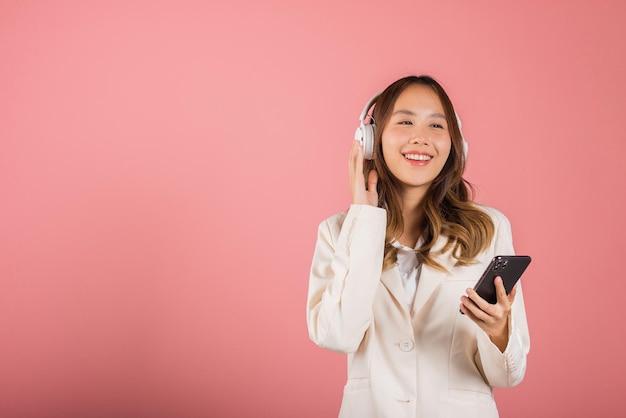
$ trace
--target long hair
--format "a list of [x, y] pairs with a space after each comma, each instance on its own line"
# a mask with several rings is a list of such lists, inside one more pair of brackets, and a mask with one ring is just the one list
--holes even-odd
[[447, 238], [446, 244], [441, 250], [441, 254], [451, 250], [457, 265], [467, 265], [472, 263], [475, 257], [489, 246], [494, 234], [494, 226], [489, 215], [472, 203], [474, 191], [470, 183], [462, 178], [466, 162], [463, 153], [463, 139], [453, 106], [447, 94], [440, 84], [431, 77], [422, 75], [406, 77], [396, 81], [386, 88], [376, 100], [372, 116], [376, 122], [374, 145], [374, 159], [364, 165], [365, 179], [372, 168], [378, 172], [378, 186], [379, 206], [387, 209], [387, 223], [383, 270], [391, 268], [397, 260], [397, 250], [391, 243], [394, 233], [403, 230], [403, 222], [401, 196], [402, 186], [398, 179], [392, 174], [385, 161], [382, 151], [382, 133], [389, 121], [395, 104], [401, 93], [408, 87], [415, 84], [428, 86], [436, 93], [443, 106], [452, 144], [449, 156], [441, 171], [429, 187], [421, 206], [424, 211], [422, 230], [423, 245], [416, 251], [418, 259], [425, 264], [441, 270], [445, 270], [434, 258], [431, 250], [441, 235]]

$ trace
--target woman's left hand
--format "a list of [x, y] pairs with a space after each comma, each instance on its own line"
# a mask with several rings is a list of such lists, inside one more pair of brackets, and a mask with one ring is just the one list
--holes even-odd
[[471, 288], [467, 288], [467, 296], [462, 296], [460, 308], [462, 312], [476, 323], [481, 329], [485, 331], [495, 345], [503, 352], [508, 344], [508, 319], [515, 296], [516, 290], [516, 285], [507, 296], [501, 277], [496, 277], [494, 283], [496, 288], [497, 304], [491, 304], [483, 299]]

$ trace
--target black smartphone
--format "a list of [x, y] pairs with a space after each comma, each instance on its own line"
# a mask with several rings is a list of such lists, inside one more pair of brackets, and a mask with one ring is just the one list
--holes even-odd
[[494, 257], [473, 289], [484, 299], [491, 304], [497, 303], [497, 296], [494, 281], [497, 276], [501, 276], [507, 294], [509, 294], [523, 273], [531, 262], [530, 256], [508, 256], [500, 255]]

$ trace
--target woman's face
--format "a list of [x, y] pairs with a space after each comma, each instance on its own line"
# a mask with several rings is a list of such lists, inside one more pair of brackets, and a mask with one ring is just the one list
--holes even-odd
[[382, 133], [382, 152], [385, 160], [391, 172], [404, 186], [404, 192], [414, 189], [421, 189], [425, 192], [444, 167], [450, 153], [451, 145], [451, 139], [447, 124], [443, 106], [436, 93], [429, 86], [414, 84], [406, 88], [400, 95], [395, 104], [390, 118]]

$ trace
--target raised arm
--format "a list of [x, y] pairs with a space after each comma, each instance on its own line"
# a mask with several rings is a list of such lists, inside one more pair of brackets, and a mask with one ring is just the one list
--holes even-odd
[[351, 150], [349, 159], [350, 185], [353, 197], [353, 203], [347, 213], [333, 217], [320, 224], [310, 275], [307, 308], [307, 321], [310, 338], [319, 346], [342, 352], [355, 352], [372, 320], [372, 307], [381, 277], [386, 227], [386, 211], [377, 207], [376, 178], [375, 172], [369, 175], [369, 184], [366, 190], [363, 172], [363, 160], [362, 149], [356, 141]]

